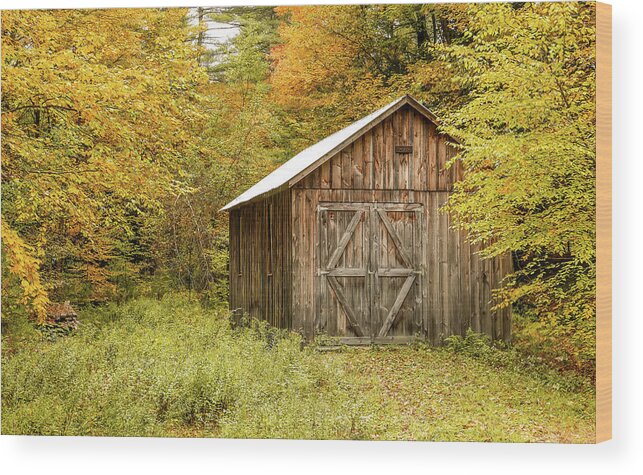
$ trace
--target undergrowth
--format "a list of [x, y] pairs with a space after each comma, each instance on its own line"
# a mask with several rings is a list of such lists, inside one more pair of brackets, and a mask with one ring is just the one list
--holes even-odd
[[594, 381], [590, 378], [575, 371], [559, 369], [548, 364], [541, 356], [534, 352], [528, 352], [522, 347], [510, 346], [501, 341], [492, 342], [488, 335], [473, 332], [470, 328], [464, 336], [455, 335], [446, 339], [446, 348], [451, 351], [471, 357], [492, 366], [527, 374], [542, 381], [545, 385], [555, 390], [562, 390], [574, 392], [587, 391], [592, 391], [594, 387]]
[[498, 348], [478, 334], [450, 338], [446, 348], [433, 348], [422, 345], [362, 348], [337, 347], [335, 351], [321, 351], [317, 344], [304, 345], [300, 336], [254, 321], [234, 321], [223, 308], [209, 308], [182, 294], [169, 294], [161, 300], [139, 299], [123, 304], [83, 310], [79, 316], [80, 328], [67, 337], [39, 333], [29, 322], [11, 321], [3, 335], [2, 372], [2, 430], [3, 434], [325, 439], [539, 441], [587, 442], [593, 439], [594, 396], [583, 381], [542, 367], [542, 362], [523, 360], [515, 348]]
[[232, 328], [225, 313], [206, 310], [196, 301], [174, 294], [161, 301], [146, 299], [86, 312], [81, 315], [82, 327], [73, 335], [51, 343], [32, 340], [22, 343], [20, 350], [3, 356], [2, 431], [7, 434], [145, 436], [192, 435], [232, 437], [359, 438], [372, 430], [368, 425], [371, 401], [350, 387], [351, 380], [338, 365], [327, 359], [319, 358], [312, 348], [302, 348], [300, 337], [254, 321], [249, 327]]

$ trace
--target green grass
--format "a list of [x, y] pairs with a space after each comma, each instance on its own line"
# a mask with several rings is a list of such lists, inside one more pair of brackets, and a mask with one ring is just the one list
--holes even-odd
[[364, 391], [376, 391], [387, 409], [377, 416], [387, 418], [389, 429], [381, 434], [372, 434], [372, 438], [453, 441], [572, 442], [590, 442], [594, 434], [594, 396], [592, 392], [573, 393], [555, 389], [544, 384], [541, 377], [528, 376], [514, 369], [502, 369], [468, 356], [441, 349], [392, 348], [383, 350], [352, 350], [336, 356], [354, 373], [365, 375]]
[[474, 353], [461, 350], [416, 347], [347, 349], [322, 353], [313, 346], [303, 346], [299, 337], [255, 323], [249, 328], [232, 329], [223, 311], [206, 310], [196, 302], [173, 294], [161, 301], [143, 299], [81, 314], [83, 325], [75, 335], [52, 342], [20, 337], [9, 330], [3, 338], [2, 432], [6, 434], [233, 437], [254, 438], [377, 439], [591, 442], [594, 432], [594, 394], [588, 385], [569, 384], [568, 378], [524, 367], [495, 350]]

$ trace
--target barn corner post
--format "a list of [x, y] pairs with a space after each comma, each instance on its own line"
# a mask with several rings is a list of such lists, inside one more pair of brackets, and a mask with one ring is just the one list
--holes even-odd
[[[231, 219], [231, 252], [241, 273], [231, 272], [230, 301], [252, 315], [300, 332], [309, 340], [321, 332], [348, 344], [407, 343], [420, 336], [433, 344], [440, 344], [447, 336], [464, 333], [469, 326], [494, 338], [508, 339], [506, 322], [495, 322], [490, 311], [490, 285], [497, 285], [509, 268], [498, 263], [488, 263], [476, 258], [477, 246], [469, 245], [463, 232], [452, 228], [449, 216], [438, 212], [452, 191], [454, 182], [461, 174], [460, 164], [450, 170], [445, 167], [454, 151], [449, 143], [453, 139], [437, 132], [439, 119], [411, 96], [404, 96], [301, 152], [226, 206], [241, 218]], [[265, 253], [281, 253], [283, 265], [266, 268]], [[274, 300], [262, 298], [261, 293], [275, 291], [276, 286], [283, 297], [276, 306]], [[266, 214], [280, 206], [283, 211], [269, 219]], [[285, 319], [273, 316], [277, 310], [288, 315]], [[245, 215], [251, 216], [252, 228]], [[268, 242], [260, 236], [271, 236]], [[243, 245], [238, 234], [243, 232]]]

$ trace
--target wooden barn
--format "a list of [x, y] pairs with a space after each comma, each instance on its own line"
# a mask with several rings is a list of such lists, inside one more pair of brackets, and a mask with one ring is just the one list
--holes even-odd
[[511, 269], [510, 256], [482, 261], [477, 254], [479, 248], [468, 243], [463, 232], [452, 229], [448, 214], [439, 211], [463, 172], [459, 162], [448, 169], [444, 166], [454, 154], [453, 140], [437, 132], [435, 115], [411, 96], [404, 96], [301, 152], [224, 207], [230, 214], [230, 306], [234, 311], [246, 313], [278, 327], [300, 331], [309, 339], [321, 334], [337, 337], [346, 344], [403, 343], [419, 337], [438, 345], [449, 335], [462, 334], [469, 328], [497, 339], [509, 340], [511, 327], [511, 310], [490, 311], [491, 292]]

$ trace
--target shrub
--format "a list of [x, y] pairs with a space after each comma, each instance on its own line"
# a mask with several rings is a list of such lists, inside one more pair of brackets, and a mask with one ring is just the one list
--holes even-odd
[[550, 366], [563, 371], [573, 371], [594, 380], [595, 376], [595, 319], [536, 318], [528, 315], [518, 314], [514, 317], [513, 342], [516, 349], [526, 358], [537, 359]]
[[255, 321], [247, 327], [232, 328], [227, 314], [205, 308], [196, 301], [185, 296], [173, 294], [160, 300], [139, 299], [120, 306], [112, 305], [99, 309], [89, 309], [80, 315], [81, 326], [75, 334], [53, 342], [39, 341], [28, 350], [3, 357], [2, 430], [6, 434], [146, 436], [168, 436], [193, 435], [234, 437], [357, 438], [367, 433], [377, 406], [352, 385], [356, 384], [338, 363], [319, 358], [313, 348], [302, 348], [300, 337]]
[[487, 335], [476, 333], [469, 328], [464, 336], [456, 335], [446, 338], [447, 350], [480, 360], [487, 364], [523, 373], [529, 373], [553, 389], [577, 392], [586, 391], [593, 391], [594, 386], [593, 379], [574, 370], [564, 369], [550, 364], [548, 360], [539, 355], [543, 346], [531, 353], [522, 346], [508, 345], [501, 341], [492, 341]]

